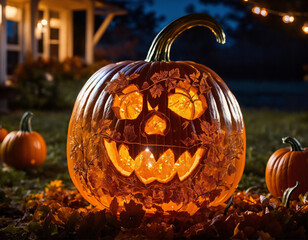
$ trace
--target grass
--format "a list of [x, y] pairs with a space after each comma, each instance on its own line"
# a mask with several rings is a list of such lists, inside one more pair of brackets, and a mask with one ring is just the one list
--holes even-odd
[[[302, 144], [302, 146], [308, 146], [308, 112], [291, 112], [266, 109], [244, 109], [243, 112], [246, 128], [247, 143], [246, 164], [244, 174], [239, 186], [242, 189], [246, 189], [252, 186], [258, 186], [265, 189], [264, 173], [267, 161], [271, 154], [276, 150], [286, 146], [282, 144], [281, 138], [287, 136], [295, 136]], [[40, 168], [23, 171], [4, 168], [0, 168], [0, 187], [10, 186], [16, 184], [25, 183], [25, 189], [30, 186], [33, 189], [42, 187], [51, 180], [60, 179], [64, 181], [68, 187], [73, 187], [67, 170], [66, 155], [66, 141], [67, 129], [71, 111], [52, 112], [50, 111], [41, 111], [33, 110], [34, 116], [32, 123], [33, 130], [39, 132], [44, 138], [47, 144], [47, 158], [45, 162]], [[17, 111], [6, 115], [0, 115], [0, 124], [9, 131], [18, 129], [20, 118], [24, 112]]]

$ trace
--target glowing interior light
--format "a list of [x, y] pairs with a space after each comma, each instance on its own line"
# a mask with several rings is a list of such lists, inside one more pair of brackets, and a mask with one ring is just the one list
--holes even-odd
[[255, 14], [260, 14], [261, 10], [259, 6], [258, 8], [257, 6], [253, 8], [252, 7], [252, 12]]
[[145, 129], [144, 129], [147, 134], [150, 135], [156, 134], [164, 136], [165, 135], [164, 133], [167, 127], [167, 125], [166, 120], [155, 114], [156, 115], [154, 115], [148, 119], [145, 125]]
[[47, 26], [47, 22], [48, 23], [46, 19], [43, 19], [39, 22], [41, 22], [42, 26]]
[[37, 26], [38, 30], [42, 30], [43, 27], [40, 21], [38, 24], [37, 22]]
[[16, 18], [16, 17], [18, 13], [18, 9], [16, 7], [10, 6], [6, 6], [5, 11], [6, 9], [6, 17], [9, 19]]
[[267, 10], [264, 8], [262, 9], [261, 10], [260, 14], [264, 17], [266, 17], [268, 14]]
[[2, 23], [2, 5], [0, 3], [0, 26]]
[[289, 19], [290, 24], [291, 23], [295, 20], [293, 16], [290, 16]]
[[144, 150], [148, 152], [149, 151], [150, 151], [148, 147]]

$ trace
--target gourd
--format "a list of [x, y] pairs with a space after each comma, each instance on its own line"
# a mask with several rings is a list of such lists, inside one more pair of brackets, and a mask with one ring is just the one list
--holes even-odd
[[14, 131], [9, 133], [5, 138], [1, 145], [1, 158], [3, 162], [9, 166], [16, 168], [21, 169], [40, 166], [45, 160], [47, 152], [46, 148], [46, 144], [43, 138], [38, 132], [32, 131], [31, 122], [31, 118], [33, 117], [33, 113], [27, 111], [22, 117], [20, 123], [20, 127], [19, 131]]
[[0, 143], [2, 143], [2, 142], [8, 133], [8, 131], [0, 125]]
[[278, 197], [282, 197], [285, 190], [294, 186], [298, 180], [299, 186], [292, 195], [292, 198], [296, 198], [300, 193], [305, 194], [308, 190], [308, 148], [302, 148], [300, 142], [296, 138], [292, 137], [286, 137], [282, 139], [283, 143], [291, 145], [289, 148], [285, 148], [279, 149], [272, 154], [267, 162], [265, 174], [266, 182], [269, 191], [273, 196]]
[[147, 212], [164, 211], [185, 211], [193, 215], [202, 204], [219, 205], [230, 197], [239, 183], [244, 169], [246, 141], [243, 117], [237, 101], [225, 83], [214, 71], [203, 65], [190, 61], [171, 61], [169, 56], [172, 43], [180, 33], [192, 27], [199, 26], [208, 27], [215, 35], [218, 42], [225, 43], [225, 36], [223, 30], [215, 20], [205, 14], [192, 14], [174, 21], [160, 32], [152, 43], [145, 61], [125, 61], [108, 65], [100, 69], [89, 79], [80, 92], [76, 100], [69, 124], [67, 143], [68, 168], [72, 181], [86, 200], [100, 208], [108, 208], [114, 198], [118, 203], [120, 212], [125, 202], [132, 200], [142, 205]]

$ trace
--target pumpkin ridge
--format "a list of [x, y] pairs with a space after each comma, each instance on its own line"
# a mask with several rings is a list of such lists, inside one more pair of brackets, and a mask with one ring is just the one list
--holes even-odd
[[277, 194], [278, 196], [281, 195], [281, 187], [283, 179], [280, 179], [281, 174], [280, 173], [277, 169], [281, 169], [281, 165], [283, 164], [282, 158], [287, 154], [289, 153], [286, 150], [284, 153], [283, 151], [279, 157], [277, 157], [277, 167], [275, 167], [275, 174], [274, 179], [279, 179], [277, 184], [273, 185], [275, 186], [276, 195]]
[[[69, 172], [74, 183], [84, 198], [99, 208], [109, 207], [113, 198], [118, 201], [119, 209], [123, 209], [124, 203], [130, 200], [143, 205], [149, 213], [155, 212], [155, 206], [160, 207], [164, 212], [176, 210], [194, 214], [206, 200], [215, 205], [220, 204], [233, 193], [240, 179], [244, 168], [246, 144], [244, 121], [235, 98], [231, 97], [230, 91], [219, 77], [207, 68], [190, 61], [181, 61], [177, 62], [160, 60], [158, 61], [126, 61], [106, 66], [87, 82], [77, 98], [69, 125], [67, 147], [67, 155]], [[193, 120], [186, 120], [184, 116], [191, 116], [189, 112], [185, 115], [185, 103], [189, 101], [181, 96], [173, 101], [182, 104], [179, 112], [174, 112], [168, 108], [168, 94], [174, 94], [181, 81], [182, 88], [187, 89], [194, 106]], [[122, 104], [132, 104], [132, 106], [120, 106], [114, 103], [115, 109], [111, 108], [116, 99], [115, 94], [121, 95], [124, 89], [132, 84], [136, 85], [143, 96], [142, 107], [141, 111], [141, 101], [137, 104], [131, 99], [123, 100]], [[146, 117], [152, 111], [160, 112], [170, 126], [170, 130], [160, 136], [159, 131], [152, 131], [160, 121], [156, 119], [149, 123], [148, 135], [145, 131]], [[150, 55], [167, 59], [172, 41], [156, 45], [160, 51], [166, 51], [160, 54], [153, 48], [149, 50]], [[145, 151], [147, 146], [155, 158], [150, 157], [144, 153], [137, 164], [142, 165], [139, 176], [132, 174], [130, 166], [135, 166], [132, 159], [136, 160], [136, 156]], [[130, 110], [129, 116], [133, 116], [134, 108], [140, 109], [139, 114], [135, 119], [126, 119], [125, 107]], [[172, 170], [181, 155], [182, 169]], [[123, 119], [119, 119], [115, 112], [121, 107], [124, 112]], [[149, 163], [155, 165], [152, 174], [146, 164]], [[119, 158], [115, 165], [110, 161], [110, 157]], [[104, 139], [110, 143], [109, 149], [105, 146]], [[149, 206], [148, 198], [154, 203]], [[173, 36], [173, 30], [166, 35]], [[181, 31], [189, 25], [180, 23], [184, 26]], [[145, 185], [144, 181], [152, 181]], [[116, 141], [111, 145], [110, 140]], [[123, 168], [124, 175], [120, 174]], [[158, 160], [154, 164], [153, 159]]]

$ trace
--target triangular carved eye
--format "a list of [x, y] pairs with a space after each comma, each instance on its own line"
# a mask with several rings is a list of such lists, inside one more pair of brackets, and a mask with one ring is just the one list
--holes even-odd
[[114, 100], [112, 107], [112, 108], [118, 119], [135, 119], [138, 117], [142, 110], [143, 106], [143, 96], [139, 91], [138, 87], [137, 86], [132, 84], [125, 88], [122, 92], [124, 94], [116, 94]]
[[180, 116], [186, 119], [191, 120], [198, 118], [202, 115], [207, 108], [206, 98], [202, 95], [198, 95], [197, 90], [196, 88], [189, 86], [189, 87], [185, 85], [186, 84], [179, 82], [179, 87], [175, 88], [175, 93], [169, 94], [168, 97], [168, 108]]
[[152, 111], [153, 110], [158, 111], [158, 105], [153, 108], [149, 102], [148, 100], [147, 103], [148, 111]]

